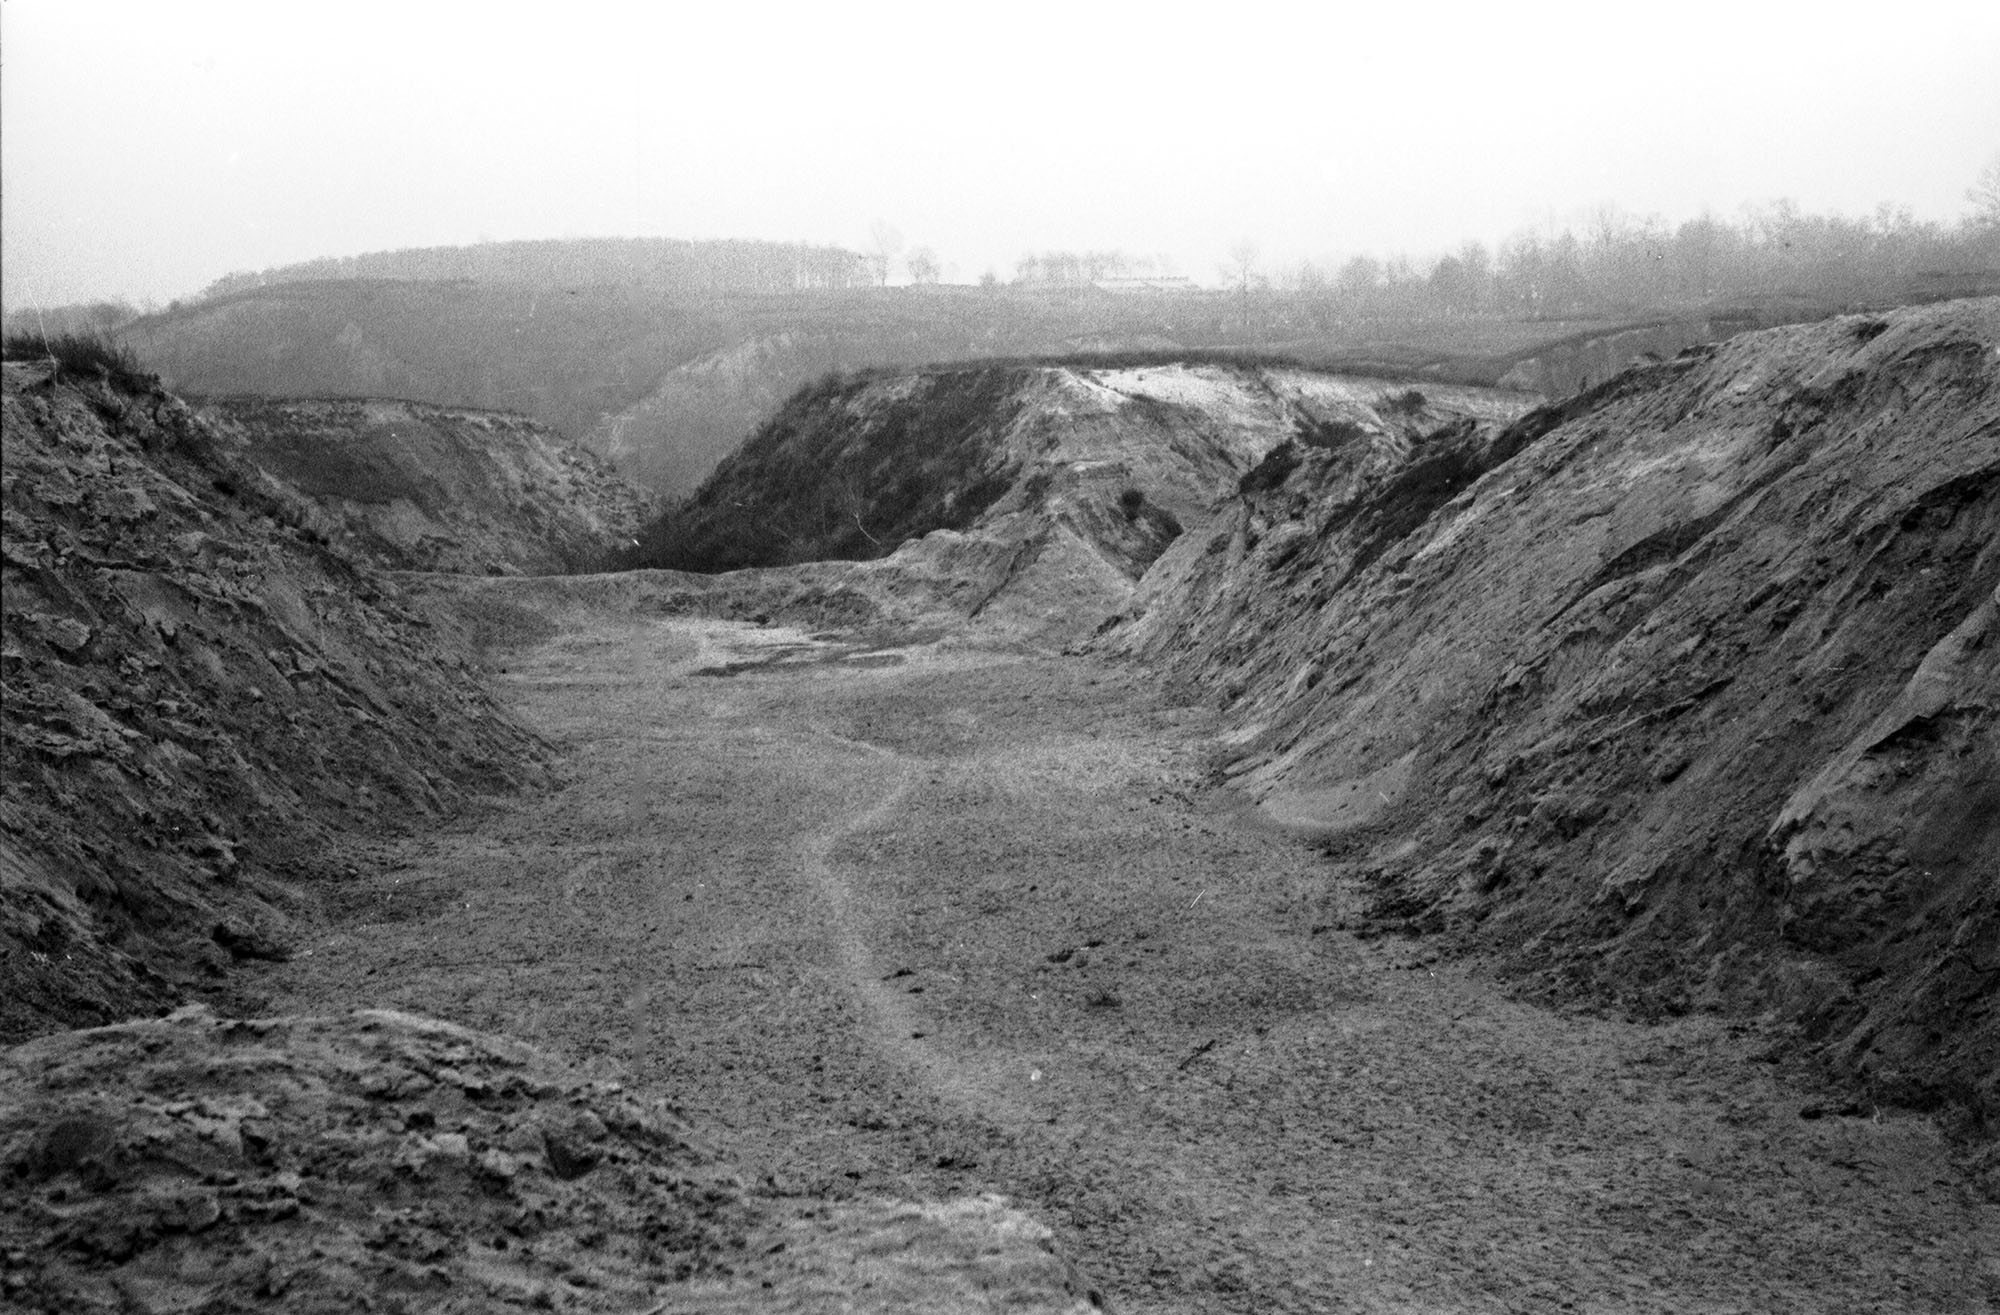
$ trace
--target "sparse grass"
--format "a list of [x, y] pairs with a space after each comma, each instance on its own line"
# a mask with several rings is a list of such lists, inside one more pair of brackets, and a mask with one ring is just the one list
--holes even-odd
[[12, 361], [54, 361], [60, 371], [83, 375], [96, 375], [127, 386], [145, 387], [155, 383], [155, 375], [146, 370], [132, 350], [99, 332], [67, 332], [48, 336], [30, 333], [9, 334], [0, 345], [0, 357]]

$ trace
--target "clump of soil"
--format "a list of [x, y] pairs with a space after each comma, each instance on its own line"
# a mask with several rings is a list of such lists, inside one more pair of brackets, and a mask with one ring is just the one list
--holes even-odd
[[871, 1311], [1004, 1310], [1055, 1314], [1090, 1309], [1073, 1272], [1049, 1251], [1049, 1232], [990, 1196], [931, 1203], [782, 1201], [750, 1195], [666, 1103], [512, 1041], [408, 1014], [369, 1009], [346, 1016], [224, 1020], [195, 1005], [163, 1018], [41, 1038], [0, 1055], [0, 1289], [11, 1307], [62, 1312], [197, 1309], [208, 1311], [809, 1311], [841, 1306], [866, 1289]]
[[410, 1015], [364, 1011], [345, 1018], [221, 1020], [197, 1005], [166, 1018], [40, 1039], [0, 1059], [0, 1160], [9, 1301], [73, 1310], [157, 1308], [354, 1310], [370, 1299], [413, 1310], [634, 1309], [656, 1287], [729, 1267], [752, 1217], [737, 1183], [688, 1141], [689, 1131], [668, 1109], [544, 1059], [526, 1047]]

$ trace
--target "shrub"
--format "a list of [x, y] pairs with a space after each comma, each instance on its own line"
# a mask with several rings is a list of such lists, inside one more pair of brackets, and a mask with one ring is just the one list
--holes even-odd
[[155, 376], [145, 369], [131, 349], [98, 332], [69, 332], [52, 336], [24, 333], [9, 334], [0, 346], [0, 356], [7, 360], [51, 360], [61, 370], [78, 374], [93, 374], [130, 386], [146, 387], [155, 382]]
[[1147, 502], [1143, 491], [1135, 487], [1128, 487], [1120, 494], [1119, 503], [1126, 521], [1135, 520]]
[[1413, 414], [1421, 411], [1427, 404], [1427, 398], [1419, 389], [1410, 388], [1386, 398], [1385, 406], [1391, 411], [1406, 414]]
[[1368, 430], [1355, 422], [1337, 419], [1316, 420], [1302, 419], [1295, 424], [1294, 440], [1309, 447], [1332, 451], [1339, 449], [1356, 439], [1366, 438]]
[[1271, 449], [1258, 464], [1243, 475], [1239, 482], [1239, 494], [1245, 496], [1277, 488], [1302, 462], [1297, 444], [1287, 440]]

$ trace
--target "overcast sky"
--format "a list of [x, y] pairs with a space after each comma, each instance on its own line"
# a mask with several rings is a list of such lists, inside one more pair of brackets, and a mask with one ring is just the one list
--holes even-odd
[[1604, 203], [1671, 221], [1790, 197], [1809, 210], [1864, 214], [1889, 201], [1925, 219], [1956, 220], [1980, 168], [2000, 150], [2000, 2], [1909, 0], [1893, 5], [1699, 3], [1268, 4], [1231, 0], [1183, 12], [1166, 5], [633, 3], [209, 3], [204, 0], [0, 0], [0, 231], [7, 305], [187, 296], [221, 274], [325, 255], [490, 239], [596, 235], [802, 239], [862, 248], [876, 220], [933, 249], [966, 282], [1031, 250], [1105, 248], [1170, 255], [1183, 273], [1208, 281], [1236, 242], [1255, 241], [1265, 267], [1359, 252], [1418, 256], [1578, 217]]

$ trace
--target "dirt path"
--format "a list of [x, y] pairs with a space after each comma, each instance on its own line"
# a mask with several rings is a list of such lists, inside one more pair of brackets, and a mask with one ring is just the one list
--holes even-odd
[[269, 980], [285, 1011], [386, 1004], [513, 1032], [667, 1091], [768, 1192], [939, 1194], [1000, 1190], [1056, 1228], [1066, 1249], [1125, 1312], [1354, 1310], [1979, 1311], [2000, 1297], [2000, 1221], [1965, 1188], [1929, 1123], [1900, 1115], [1800, 1117], [1819, 1099], [1778, 1079], [1754, 1033], [1702, 1019], [1649, 1029], [1516, 1005], [1415, 945], [1363, 943], [1339, 930], [1343, 901], [1300, 847], [1238, 826], [1222, 800], [1202, 791], [1205, 715], [1161, 705], [1135, 677], [1077, 659], [929, 649], [815, 664], [781, 632], [708, 622], [601, 619], [511, 658], [499, 685], [517, 710], [571, 755], [567, 786], [442, 835], [363, 851], [326, 935]]

